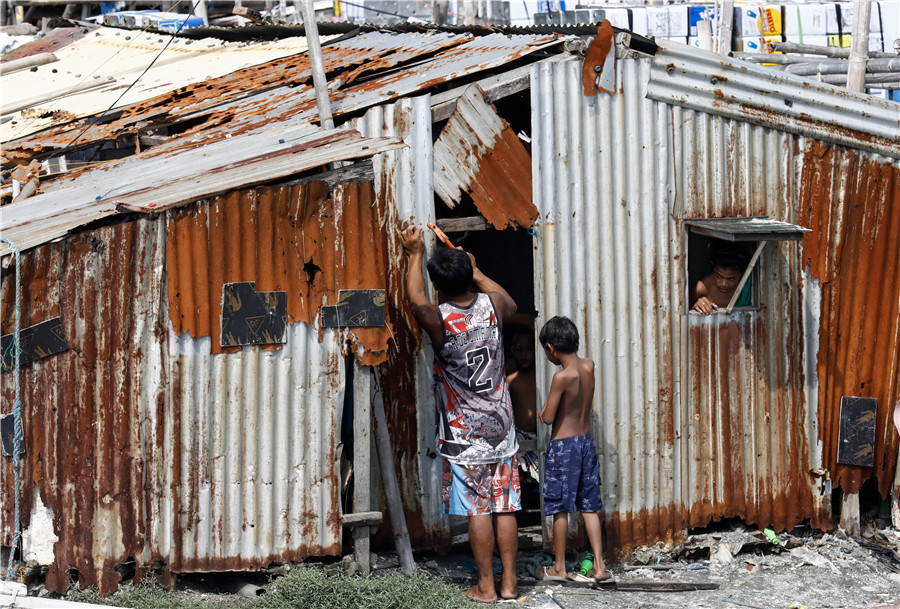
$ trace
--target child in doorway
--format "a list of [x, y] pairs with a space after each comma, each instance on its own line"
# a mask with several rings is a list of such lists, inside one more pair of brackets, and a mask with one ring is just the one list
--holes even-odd
[[555, 561], [553, 567], [543, 567], [538, 574], [539, 579], [559, 580], [566, 579], [582, 579], [579, 573], [566, 574], [565, 554], [569, 512], [577, 511], [582, 513], [588, 538], [594, 555], [593, 569], [587, 576], [594, 581], [608, 580], [612, 577], [603, 560], [601, 523], [598, 513], [602, 508], [598, 459], [590, 430], [590, 425], [594, 387], [594, 362], [588, 358], [582, 358], [577, 355], [579, 336], [575, 325], [569, 318], [556, 316], [548, 320], [540, 331], [539, 340], [549, 361], [562, 367], [553, 377], [548, 397], [539, 414], [540, 422], [552, 425], [551, 440], [547, 450], [544, 467], [544, 510], [546, 515], [553, 515], [553, 542]]

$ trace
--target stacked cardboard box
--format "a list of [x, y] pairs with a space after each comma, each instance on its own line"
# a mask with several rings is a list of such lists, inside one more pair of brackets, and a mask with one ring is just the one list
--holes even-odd
[[745, 52], [767, 52], [767, 43], [772, 42], [781, 42], [783, 29], [781, 6], [776, 4], [748, 4], [737, 4], [735, 8], [734, 23], [733, 50]]
[[828, 39], [826, 26], [828, 13], [828, 5], [820, 4], [791, 3], [782, 6], [783, 16], [784, 37], [786, 41], [809, 45], [828, 46]]
[[[747, 52], [764, 51], [769, 42], [784, 40], [811, 45], [849, 47], [853, 21], [853, 2], [807, 2], [796, 0], [784, 3], [765, 3], [737, 0], [734, 10], [732, 50]], [[721, 4], [678, 4], [628, 7], [605, 0], [581, 0], [576, 4], [566, 3], [566, 10], [553, 13], [531, 13], [535, 23], [583, 23], [602, 15], [616, 27], [629, 30], [638, 34], [701, 46], [700, 31], [708, 25], [714, 39], [719, 30]], [[900, 0], [872, 1], [869, 48], [876, 51], [893, 50], [893, 41], [900, 36]], [[549, 5], [543, 0], [510, 0], [510, 19], [516, 26], [527, 21], [527, 12]], [[460, 0], [450, 0], [455, 6]]]

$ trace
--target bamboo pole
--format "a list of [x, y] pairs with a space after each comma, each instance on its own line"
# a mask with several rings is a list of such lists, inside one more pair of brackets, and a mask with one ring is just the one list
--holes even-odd
[[307, 42], [308, 51], [310, 58], [314, 85], [320, 122], [321, 126], [326, 129], [333, 129], [334, 125], [331, 108], [324, 65], [315, 17], [315, 12], [311, 0], [302, 0], [303, 19]]
[[855, 0], [854, 17], [847, 87], [852, 90], [859, 91], [864, 91], [869, 39], [869, 28], [871, 0]]
[[58, 61], [58, 58], [52, 53], [39, 53], [34, 55], [0, 63], [0, 75], [7, 74], [17, 71]]

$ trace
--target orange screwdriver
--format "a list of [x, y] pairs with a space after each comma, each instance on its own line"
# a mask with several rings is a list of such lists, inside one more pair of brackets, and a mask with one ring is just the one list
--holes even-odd
[[454, 245], [452, 243], [443, 231], [432, 221], [427, 223], [427, 225], [435, 234], [439, 240], [445, 244], [448, 247], [455, 249]]

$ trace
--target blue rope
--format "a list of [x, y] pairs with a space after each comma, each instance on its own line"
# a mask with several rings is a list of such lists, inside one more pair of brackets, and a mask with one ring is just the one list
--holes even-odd
[[19, 340], [20, 335], [21, 294], [20, 267], [20, 250], [14, 242], [7, 238], [0, 236], [0, 242], [8, 243], [15, 254], [15, 309], [13, 339], [10, 347], [13, 351], [14, 363], [14, 385], [15, 389], [14, 412], [14, 432], [13, 453], [15, 496], [14, 527], [15, 531], [6, 572], [7, 580], [13, 580], [13, 566], [16, 548], [21, 540], [22, 528], [20, 518], [20, 461], [19, 457], [23, 452], [23, 435], [22, 408], [20, 396], [20, 358], [21, 352]]

